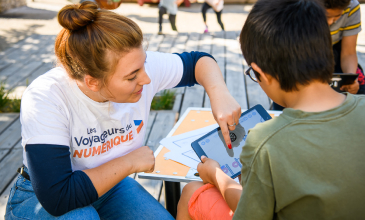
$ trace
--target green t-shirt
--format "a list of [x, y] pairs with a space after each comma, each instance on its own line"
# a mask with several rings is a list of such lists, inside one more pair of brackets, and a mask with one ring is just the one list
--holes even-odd
[[280, 116], [266, 122], [257, 125], [250, 131], [240, 157], [242, 165], [242, 181], [243, 191], [233, 219], [257, 220], [274, 219], [365, 219], [365, 96], [354, 96], [348, 93], [345, 102], [340, 106], [327, 111], [313, 113], [287, 108]]

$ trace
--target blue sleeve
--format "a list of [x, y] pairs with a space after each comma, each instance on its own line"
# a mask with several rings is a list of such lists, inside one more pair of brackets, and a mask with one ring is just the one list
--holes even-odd
[[181, 80], [176, 87], [193, 86], [199, 83], [196, 81], [195, 74], [195, 68], [196, 64], [200, 58], [206, 56], [210, 57], [215, 60], [213, 56], [209, 54], [204, 52], [193, 51], [189, 53], [187, 52], [186, 52], [179, 54], [176, 53], [181, 59], [183, 63], [183, 75]]
[[98, 194], [89, 177], [82, 171], [72, 171], [69, 147], [61, 145], [37, 144], [28, 144], [26, 147], [26, 156], [28, 164], [28, 168], [32, 186], [39, 201], [45, 210], [53, 216], [59, 216], [74, 209], [87, 206], [94, 202], [98, 199]]

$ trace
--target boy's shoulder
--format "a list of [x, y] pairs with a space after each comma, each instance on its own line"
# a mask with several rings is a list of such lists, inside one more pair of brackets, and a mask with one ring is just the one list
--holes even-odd
[[248, 135], [246, 143], [252, 146], [258, 146], [262, 145], [266, 142], [273, 136], [282, 130], [291, 123], [292, 119], [285, 117], [285, 109], [284, 112], [280, 115], [279, 116], [267, 121], [258, 124], [253, 128], [248, 131]]
[[350, 13], [352, 9], [354, 9], [361, 6], [360, 5], [360, 4], [358, 0], [351, 0], [349, 5], [348, 8], [345, 9], [344, 13], [348, 13], [346, 12]]
[[[266, 143], [270, 142], [273, 137], [275, 138], [280, 132], [282, 137], [283, 129], [291, 124], [291, 119], [284, 116], [284, 113], [279, 116], [267, 121], [258, 124], [253, 128], [248, 131], [247, 138], [244, 146], [240, 155], [241, 163], [246, 165], [247, 167], [251, 167], [254, 162], [257, 155], [267, 150], [268, 144]], [[282, 140], [283, 142], [286, 140]]]
[[[351, 0], [349, 6], [346, 8], [344, 10], [341, 17], [342, 19], [346, 19], [347, 20], [354, 15], [356, 15], [355, 18], [359, 17], [360, 13], [360, 4], [358, 0]], [[357, 11], [359, 15], [356, 14]], [[341, 19], [338, 21], [341, 22]]]
[[257, 124], [254, 128], [250, 130], [246, 141], [246, 145], [257, 149], [254, 151], [257, 153], [263, 148], [270, 150], [286, 145], [288, 143], [296, 143], [300, 146], [301, 142], [297, 139], [303, 136], [303, 139], [307, 139], [306, 135], [309, 135], [316, 131], [318, 133], [331, 133], [332, 130], [339, 130], [340, 128], [344, 128], [342, 123], [348, 123], [348, 127], [353, 123], [355, 127], [362, 123], [365, 123], [365, 95], [353, 95], [348, 93], [345, 102], [340, 106], [330, 110], [322, 112], [305, 112], [293, 109], [285, 109], [281, 115], [263, 123]]
[[343, 12], [342, 17], [348, 18], [352, 16], [355, 12], [360, 11], [359, 8], [360, 10], [360, 4], [358, 0], [351, 0], [350, 3], [347, 8], [345, 8]]

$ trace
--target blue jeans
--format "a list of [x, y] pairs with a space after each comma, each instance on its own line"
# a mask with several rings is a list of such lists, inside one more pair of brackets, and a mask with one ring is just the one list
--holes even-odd
[[[55, 220], [64, 220], [68, 219], [73, 220], [94, 220], [135, 219], [162, 219], [174, 219], [159, 202], [152, 197], [142, 186], [133, 179], [128, 177], [123, 180], [115, 186], [91, 205], [73, 210], [61, 216], [57, 217], [50, 215], [42, 206], [39, 202], [34, 192], [30, 181], [26, 180], [23, 176], [19, 175], [16, 182], [11, 190], [6, 209], [5, 220], [18, 219], [39, 219], [46, 220], [50, 219]], [[24, 171], [28, 172], [26, 167]]]

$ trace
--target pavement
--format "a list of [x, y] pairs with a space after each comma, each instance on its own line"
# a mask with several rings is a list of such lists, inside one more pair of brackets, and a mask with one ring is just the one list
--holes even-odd
[[[0, 14], [0, 51], [3, 51], [19, 41], [32, 34], [51, 35], [57, 35], [61, 29], [57, 19], [57, 14], [60, 9], [71, 2], [66, 0], [33, 0], [35, 1], [28, 0], [26, 7], [21, 7], [9, 10], [7, 12]], [[158, 33], [158, 9], [157, 4], [145, 4], [141, 7], [136, 3], [122, 3], [120, 7], [113, 11], [129, 18], [136, 22], [141, 28], [144, 33]], [[181, 6], [177, 15], [176, 25], [179, 32], [187, 32], [185, 33], [195, 32], [202, 33], [205, 29], [201, 12], [202, 3], [197, 3], [191, 4], [191, 7], [187, 7]], [[250, 4], [243, 4], [239, 5], [225, 5], [222, 17], [223, 22], [227, 31], [232, 31], [241, 30], [247, 16], [252, 7]], [[211, 8], [207, 14], [207, 21], [210, 31], [221, 31], [220, 27], [217, 22], [216, 16]], [[163, 32], [170, 35], [172, 32], [167, 15], [164, 16]]]
[[[27, 6], [9, 10], [7, 12], [0, 14], [0, 51], [4, 51], [15, 43], [33, 34], [50, 35], [57, 35], [62, 28], [58, 23], [57, 18], [57, 14], [60, 9], [66, 5], [78, 0], [27, 0]], [[157, 4], [145, 4], [141, 7], [136, 3], [122, 3], [120, 7], [114, 11], [131, 19], [139, 25], [144, 33], [157, 33], [158, 29], [157, 17], [158, 15], [158, 9]], [[191, 7], [187, 7], [181, 6], [177, 15], [177, 27], [180, 32], [195, 32], [202, 33], [204, 29], [204, 24], [200, 10], [202, 5], [200, 2], [204, 0], [198, 0], [198, 3], [191, 4]], [[236, 31], [241, 30], [247, 16], [252, 7], [252, 4], [229, 4], [224, 7], [222, 18], [226, 31]], [[207, 14], [207, 21], [210, 31], [221, 31], [217, 22], [215, 14], [211, 8]], [[360, 59], [365, 63], [365, 32], [361, 31], [358, 37], [358, 42], [357, 51], [361, 53]], [[165, 14], [163, 26], [163, 32], [171, 35], [172, 31], [166, 15]], [[361, 3], [361, 10], [363, 15], [365, 15], [365, 5]], [[362, 16], [362, 23], [365, 24], [365, 16]]]

